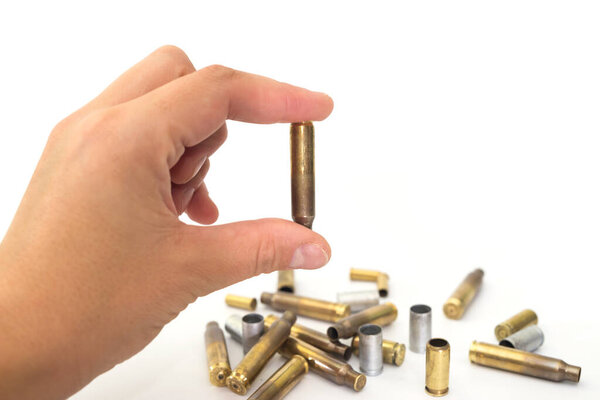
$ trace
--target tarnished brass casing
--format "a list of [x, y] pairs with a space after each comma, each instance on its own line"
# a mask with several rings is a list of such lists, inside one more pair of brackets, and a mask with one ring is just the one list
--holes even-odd
[[308, 371], [309, 367], [306, 359], [298, 355], [294, 355], [252, 394], [247, 400], [278, 400], [284, 398], [290, 390], [294, 388], [296, 385]]
[[443, 310], [447, 318], [452, 319], [460, 319], [471, 302], [479, 290], [481, 286], [484, 273], [483, 269], [477, 269], [469, 274], [465, 278], [446, 302], [444, 305]]
[[529, 309], [527, 309], [518, 313], [502, 323], [497, 325], [495, 328], [495, 335], [498, 340], [501, 340], [524, 328], [528, 326], [533, 325], [538, 323], [538, 318], [535, 312]]
[[331, 340], [337, 340], [341, 338], [349, 338], [355, 335], [359, 327], [365, 324], [376, 324], [382, 326], [388, 325], [397, 319], [397, 309], [395, 305], [389, 302], [384, 304], [369, 308], [360, 312], [347, 317], [340, 320], [332, 326], [328, 327], [327, 334]]
[[[296, 323], [292, 327], [290, 336], [297, 338], [326, 352], [347, 360], [351, 357], [352, 349], [348, 346], [337, 341], [331, 341], [327, 335], [315, 330]], [[273, 315], [268, 315], [265, 319], [265, 329], [269, 329], [270, 325], [277, 320], [277, 317]]]
[[351, 268], [350, 273], [350, 279], [356, 281], [369, 281], [376, 282], [379, 293], [381, 297], [387, 297], [389, 289], [389, 278], [388, 274], [379, 271]]
[[237, 394], [245, 395], [250, 385], [265, 365], [289, 336], [292, 326], [296, 320], [296, 315], [291, 312], [285, 312], [281, 318], [273, 323], [270, 328], [248, 352], [227, 379], [226, 383], [230, 390]]
[[282, 271], [278, 271], [277, 291], [287, 292], [290, 293], [294, 293], [295, 288], [294, 287], [294, 270], [284, 270]]
[[347, 304], [342, 304], [304, 297], [298, 296], [292, 294], [280, 292], [274, 293], [263, 292], [261, 295], [261, 302], [269, 306], [278, 311], [291, 311], [299, 315], [325, 321], [334, 322], [350, 314], [350, 308]]
[[313, 346], [294, 337], [289, 337], [279, 351], [280, 354], [287, 358], [289, 358], [296, 354], [305, 358], [308, 362], [310, 370], [337, 384], [347, 386], [358, 392], [362, 390], [366, 383], [366, 376], [357, 372], [348, 364], [330, 356], [321, 350]]
[[426, 382], [425, 391], [430, 395], [438, 397], [446, 395], [449, 390], [449, 377], [450, 355], [450, 345], [446, 340], [439, 338], [434, 338], [427, 343], [426, 350]]
[[537, 354], [502, 346], [473, 341], [470, 348], [469, 355], [470, 361], [476, 364], [544, 379], [558, 382], [566, 380], [577, 382], [580, 380], [581, 368], [576, 366], [570, 365], [561, 360]]
[[314, 160], [314, 128], [312, 122], [308, 121], [292, 123], [290, 129], [291, 176], [292, 208], [293, 221], [311, 229], [315, 216], [315, 183]]
[[223, 332], [215, 321], [212, 321], [207, 324], [205, 334], [205, 348], [207, 356], [207, 360], [209, 373], [209, 379], [211, 383], [216, 386], [226, 386], [226, 379], [231, 373], [231, 368], [229, 362], [226, 344]]
[[[406, 348], [404, 344], [399, 343], [392, 341], [384, 339], [382, 345], [383, 359], [384, 363], [398, 366], [402, 365], [405, 358]], [[360, 339], [358, 335], [353, 338], [352, 343], [352, 348], [355, 355], [359, 356], [359, 345]]]
[[228, 306], [247, 310], [254, 311], [257, 305], [257, 300], [254, 298], [245, 297], [231, 294], [225, 296], [225, 301]]

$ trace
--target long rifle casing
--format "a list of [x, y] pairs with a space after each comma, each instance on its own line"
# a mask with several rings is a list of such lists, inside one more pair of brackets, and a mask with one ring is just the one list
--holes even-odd
[[[337, 341], [331, 341], [327, 335], [313, 329], [312, 329], [296, 323], [292, 326], [290, 336], [297, 338], [326, 352], [347, 360], [351, 357], [352, 349], [348, 346]], [[268, 315], [265, 319], [265, 329], [269, 329], [270, 325], [278, 318], [273, 315]]]
[[389, 277], [386, 273], [378, 271], [372, 270], [361, 269], [351, 268], [350, 273], [350, 279], [356, 281], [369, 281], [376, 282], [380, 297], [387, 297], [389, 289]]
[[495, 335], [498, 340], [501, 340], [519, 331], [524, 328], [538, 323], [538, 318], [535, 312], [529, 309], [527, 309], [518, 313], [502, 323], [497, 325], [495, 329]]
[[205, 345], [209, 374], [209, 379], [212, 384], [216, 386], [225, 386], [227, 377], [231, 374], [231, 370], [229, 362], [227, 349], [223, 332], [215, 321], [207, 323], [205, 334]]
[[291, 358], [254, 392], [247, 400], [278, 400], [284, 398], [290, 390], [294, 388], [296, 385], [308, 371], [309, 367], [307, 362], [302, 356], [296, 355]]
[[446, 395], [449, 390], [449, 377], [450, 355], [450, 345], [446, 340], [439, 338], [434, 338], [427, 343], [426, 352], [426, 384], [425, 389], [427, 394], [438, 397]]
[[327, 379], [337, 384], [347, 386], [358, 392], [362, 390], [366, 383], [366, 376], [357, 372], [348, 364], [330, 356], [326, 353], [319, 349], [294, 337], [289, 337], [279, 351], [283, 357], [290, 358], [294, 355], [299, 355], [305, 358], [308, 362], [310, 370]]
[[257, 304], [257, 299], [253, 298], [229, 294], [225, 296], [225, 301], [228, 306], [233, 307], [239, 308], [251, 311], [255, 311]]
[[540, 378], [557, 382], [567, 380], [579, 383], [581, 371], [581, 367], [570, 365], [561, 360], [511, 348], [474, 341], [471, 345], [469, 353], [469, 359], [473, 363], [489, 367]]
[[237, 394], [245, 395], [250, 385], [268, 361], [275, 353], [288, 337], [291, 330], [291, 326], [296, 322], [296, 315], [291, 312], [285, 312], [281, 318], [272, 324], [270, 328], [249, 351], [227, 379], [226, 383], [230, 390]]
[[388, 325], [397, 319], [397, 308], [390, 302], [384, 304], [369, 308], [358, 313], [347, 317], [340, 320], [332, 326], [328, 327], [327, 334], [331, 340], [337, 340], [341, 338], [349, 338], [353, 336], [357, 333], [359, 327], [365, 324], [374, 324], [382, 326]]
[[447, 318], [452, 319], [460, 319], [471, 302], [479, 290], [481, 286], [484, 273], [483, 269], [477, 269], [468, 274], [444, 305], [443, 310]]
[[[404, 344], [399, 343], [392, 341], [384, 339], [382, 345], [383, 361], [384, 363], [398, 366], [402, 365], [405, 358], [406, 348]], [[360, 341], [360, 337], [358, 335], [353, 337], [352, 344], [352, 348], [355, 355], [360, 356], [360, 350], [359, 345]]]
[[349, 315], [350, 313], [350, 308], [347, 304], [342, 304], [304, 297], [282, 292], [274, 293], [263, 292], [261, 295], [261, 302], [269, 306], [278, 311], [291, 311], [298, 315], [325, 321], [334, 322]]
[[278, 275], [277, 290], [283, 292], [294, 293], [295, 288], [294, 287], [294, 270], [284, 270], [282, 271], [278, 271]]

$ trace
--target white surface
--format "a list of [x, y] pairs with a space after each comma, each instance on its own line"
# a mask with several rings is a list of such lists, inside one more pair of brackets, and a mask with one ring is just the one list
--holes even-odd
[[[517, 1], [495, 2], [467, 1], [388, 2], [108, 2], [42, 2], [35, 6], [21, 1], [0, 5], [0, 107], [0, 168], [3, 183], [0, 201], [0, 235], [8, 227], [52, 126], [101, 90], [121, 72], [161, 44], [172, 43], [186, 50], [197, 68], [216, 62], [329, 93], [337, 104], [329, 120], [317, 125], [317, 216], [314, 228], [329, 238], [334, 254], [328, 268], [297, 274], [298, 293], [334, 300], [336, 291], [370, 286], [348, 282], [349, 266], [384, 269], [391, 275], [390, 299], [400, 308], [399, 321], [385, 329], [385, 337], [404, 342], [408, 340], [408, 307], [420, 301], [434, 308], [434, 335], [448, 339], [452, 347], [450, 399], [596, 399], [600, 377], [598, 338], [600, 323], [597, 310], [600, 227], [599, 194], [600, 27], [597, 1]], [[214, 318], [221, 324], [232, 311], [222, 302], [226, 292], [255, 296], [274, 287], [275, 276], [262, 276], [198, 300], [177, 318], [143, 352], [95, 380], [73, 399], [235, 399], [236, 395], [208, 384], [203, 347], [204, 325]], [[287, 126], [255, 126], [231, 123], [229, 140], [212, 159], [208, 186], [221, 211], [220, 222], [266, 217], [290, 218]], [[547, 341], [539, 351], [582, 367], [580, 384], [554, 383], [470, 365], [466, 354], [471, 340], [492, 341], [494, 325], [527, 306], [537, 311]], [[290, 393], [287, 399], [366, 398], [424, 399], [424, 358], [409, 352], [401, 368], [386, 366], [383, 375], [370, 379], [360, 395], [311, 374]], [[473, 307], [460, 322], [446, 320], [440, 311], [444, 301], [465, 274], [479, 265], [486, 271], [484, 288]], [[254, 390], [281, 362], [277, 355], [253, 386]], [[242, 349], [230, 341], [231, 363], [239, 362]], [[327, 325], [303, 320], [304, 324], [323, 327]]]

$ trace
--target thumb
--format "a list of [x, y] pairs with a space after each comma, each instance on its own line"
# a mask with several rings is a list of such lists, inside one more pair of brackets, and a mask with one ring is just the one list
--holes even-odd
[[202, 295], [262, 273], [268, 273], [276, 270], [297, 269], [315, 269], [323, 266], [329, 261], [331, 250], [326, 240], [320, 235], [294, 222], [277, 219], [263, 219], [208, 227], [186, 226], [186, 233], [179, 244], [184, 248], [178, 249], [179, 255], [182, 259], [184, 268], [193, 274], [197, 285], [196, 290]]

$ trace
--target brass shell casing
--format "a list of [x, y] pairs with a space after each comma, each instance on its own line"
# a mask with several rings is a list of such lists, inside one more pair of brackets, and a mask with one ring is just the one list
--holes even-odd
[[[404, 344], [399, 343], [389, 340], [384, 339], [382, 345], [383, 359], [384, 363], [399, 366], [401, 366], [405, 358], [406, 348]], [[353, 338], [352, 343], [352, 348], [355, 355], [359, 356], [359, 347], [360, 339], [358, 335]]]
[[452, 319], [460, 319], [471, 302], [479, 290], [481, 286], [484, 273], [483, 269], [476, 269], [465, 278], [446, 302], [444, 305], [443, 310], [447, 318]]
[[298, 223], [310, 229], [315, 217], [315, 183], [314, 160], [314, 128], [311, 121], [292, 123], [290, 129], [291, 178], [291, 187], [292, 215], [294, 222]]
[[427, 343], [426, 350], [426, 381], [425, 390], [427, 394], [437, 397], [446, 395], [449, 390], [449, 377], [450, 355], [450, 345], [446, 340], [438, 338], [434, 338]]
[[350, 313], [350, 308], [347, 304], [342, 304], [304, 297], [298, 296], [292, 294], [280, 292], [274, 293], [263, 292], [261, 295], [261, 302], [269, 306], [278, 311], [291, 311], [298, 315], [304, 316], [325, 321], [334, 322], [349, 315]]
[[381, 297], [387, 297], [389, 289], [389, 278], [388, 274], [379, 271], [362, 269], [351, 268], [350, 273], [350, 279], [356, 281], [369, 281], [376, 282], [379, 293]]
[[244, 396], [253, 381], [265, 365], [289, 336], [291, 330], [291, 326], [295, 323], [296, 315], [291, 312], [285, 312], [281, 318], [273, 323], [270, 328], [248, 352], [226, 380], [227, 385], [232, 392]]
[[229, 362], [226, 344], [223, 332], [215, 321], [212, 321], [207, 324], [205, 334], [205, 348], [207, 356], [207, 361], [209, 373], [209, 379], [211, 383], [216, 386], [226, 386], [226, 379], [231, 373], [231, 368]]
[[398, 312], [396, 306], [389, 302], [384, 304], [372, 307], [342, 319], [328, 328], [327, 333], [328, 337], [332, 340], [337, 340], [341, 338], [349, 338], [353, 336], [357, 333], [359, 327], [368, 323], [383, 326], [391, 324], [397, 317]]
[[[296, 323], [292, 326], [290, 336], [301, 340], [318, 348], [323, 351], [347, 360], [351, 357], [352, 349], [348, 346], [337, 341], [331, 341], [327, 335], [313, 329], [312, 329]], [[269, 329], [270, 325], [278, 318], [272, 314], [265, 317], [265, 329]]]
[[278, 400], [284, 398], [297, 384], [308, 371], [309, 367], [306, 359], [298, 355], [294, 355], [252, 394], [247, 400]]
[[536, 377], [557, 382], [567, 380], [575, 382], [580, 382], [581, 367], [570, 365], [563, 361], [558, 359], [507, 347], [473, 341], [470, 348], [469, 354], [469, 358], [472, 363], [525, 375]]
[[252, 298], [241, 296], [230, 294], [225, 296], [225, 301], [228, 306], [243, 309], [252, 311], [256, 310], [257, 302], [256, 298]]
[[535, 312], [529, 309], [527, 309], [518, 313], [502, 323], [497, 325], [495, 328], [495, 335], [498, 340], [501, 340], [519, 331], [528, 326], [533, 325], [538, 323], [538, 318]]
[[339, 385], [344, 385], [351, 388], [357, 392], [361, 391], [364, 387], [366, 383], [366, 375], [357, 372], [348, 364], [332, 357], [323, 351], [294, 337], [289, 337], [279, 351], [280, 354], [287, 358], [297, 355], [304, 357], [308, 362], [310, 370], [323, 377]]
[[294, 293], [295, 288], [294, 285], [294, 270], [284, 270], [282, 271], [278, 271], [277, 291], [287, 292], [290, 293]]

